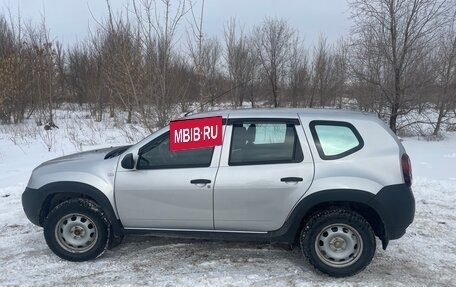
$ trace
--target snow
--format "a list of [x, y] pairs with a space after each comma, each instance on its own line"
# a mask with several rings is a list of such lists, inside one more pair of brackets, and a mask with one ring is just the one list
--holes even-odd
[[21, 196], [33, 168], [45, 160], [78, 151], [107, 146], [125, 144], [140, 138], [147, 133], [127, 127], [120, 128], [115, 121], [110, 120], [97, 124], [81, 113], [74, 114], [61, 112], [57, 121], [59, 129], [48, 132], [30, 122], [13, 126], [0, 126], [0, 286], [13, 285], [49, 286], [55, 284], [88, 285], [219, 286], [428, 286], [456, 286], [456, 215], [454, 211], [456, 200], [456, 133], [447, 133], [443, 141], [428, 141], [418, 138], [404, 138], [404, 144], [412, 161], [414, 176], [413, 188], [416, 200], [416, 218], [403, 238], [390, 242], [387, 250], [383, 251], [379, 240], [375, 257], [367, 269], [355, 276], [342, 279], [335, 279], [315, 272], [303, 259], [298, 248], [290, 251], [284, 245], [148, 237], [144, 236], [128, 236], [121, 245], [97, 259], [89, 262], [74, 263], [63, 260], [54, 255], [46, 245], [41, 228], [30, 223], [22, 211]]

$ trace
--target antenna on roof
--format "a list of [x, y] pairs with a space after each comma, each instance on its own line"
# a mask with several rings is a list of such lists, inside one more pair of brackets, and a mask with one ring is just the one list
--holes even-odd
[[[210, 99], [202, 104], [201, 103], [201, 107], [202, 107], [225, 95], [229, 93], [233, 90], [246, 84], [252, 80], [250, 79], [247, 80], [229, 89], [214, 97]], [[184, 114], [184, 118], [185, 117], [189, 115], [195, 111], [197, 109], [192, 109]]]

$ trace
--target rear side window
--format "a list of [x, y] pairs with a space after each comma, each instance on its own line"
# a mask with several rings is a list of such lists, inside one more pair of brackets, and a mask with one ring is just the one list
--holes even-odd
[[300, 162], [304, 159], [294, 124], [281, 121], [273, 122], [249, 121], [233, 122], [232, 140], [230, 150], [229, 165], [251, 165], [262, 164], [291, 163]]
[[319, 154], [321, 158], [327, 160], [338, 159], [359, 151], [363, 147], [364, 143], [359, 133], [354, 126], [346, 122], [330, 121], [312, 121], [309, 126]]

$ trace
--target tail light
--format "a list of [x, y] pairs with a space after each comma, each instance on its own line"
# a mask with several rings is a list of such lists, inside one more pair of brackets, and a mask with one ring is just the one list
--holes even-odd
[[405, 184], [409, 187], [411, 187], [412, 183], [413, 176], [412, 175], [412, 168], [409, 156], [405, 153], [404, 153], [401, 158], [401, 162], [402, 168]]

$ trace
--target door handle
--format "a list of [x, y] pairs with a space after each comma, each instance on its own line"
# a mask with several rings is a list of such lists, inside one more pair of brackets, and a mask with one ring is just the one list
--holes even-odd
[[192, 184], [207, 184], [211, 183], [211, 180], [205, 179], [194, 179], [189, 182]]
[[299, 177], [283, 177], [285, 178], [281, 178], [281, 182], [299, 182], [303, 181], [303, 178]]

